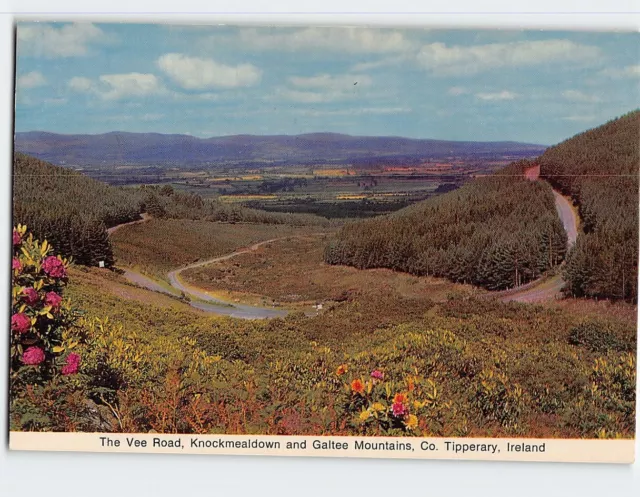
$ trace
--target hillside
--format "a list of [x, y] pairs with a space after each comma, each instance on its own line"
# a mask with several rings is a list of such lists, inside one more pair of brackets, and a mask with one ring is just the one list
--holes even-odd
[[57, 164], [93, 165], [142, 164], [170, 164], [182, 166], [218, 161], [245, 161], [286, 162], [349, 161], [360, 158], [391, 157], [438, 157], [459, 156], [490, 157], [497, 155], [534, 156], [544, 151], [545, 146], [513, 142], [466, 142], [386, 137], [354, 136], [330, 133], [316, 133], [290, 136], [282, 135], [266, 136], [244, 135], [225, 136], [202, 139], [187, 135], [113, 132], [95, 135], [65, 135], [35, 131], [16, 133], [14, 146], [17, 150]]
[[15, 224], [26, 224], [36, 237], [48, 239], [66, 257], [72, 256], [75, 262], [83, 265], [96, 266], [102, 260], [108, 268], [114, 264], [113, 252], [108, 237], [107, 228], [140, 218], [140, 212], [145, 211], [157, 218], [200, 220], [210, 222], [241, 222], [265, 224], [318, 225], [328, 224], [327, 219], [305, 214], [272, 213], [233, 205], [226, 205], [214, 200], [205, 200], [198, 195], [175, 192], [171, 187], [143, 186], [135, 189], [110, 186], [64, 167], [56, 166], [21, 153], [16, 153], [14, 160], [14, 187], [13, 204]]
[[326, 250], [325, 259], [327, 263], [352, 265], [358, 268], [388, 268], [420, 275], [444, 277], [456, 282], [470, 283], [495, 290], [519, 286], [539, 277], [543, 272], [563, 261], [566, 244], [566, 236], [555, 209], [552, 191], [548, 184], [528, 181], [524, 178], [523, 169], [528, 163], [522, 162], [506, 167], [500, 175], [478, 179], [457, 190], [408, 207], [393, 214], [345, 226]]
[[577, 135], [547, 150], [539, 159], [541, 175], [557, 188], [573, 198], [580, 211], [583, 233], [579, 235], [575, 247], [569, 255], [565, 276], [570, 294], [578, 296], [621, 299], [632, 301], [637, 301], [638, 241], [638, 178], [640, 158], [640, 111], [634, 111], [604, 125]]
[[62, 255], [67, 257], [72, 256], [79, 264], [96, 265], [103, 260], [108, 267], [113, 264], [113, 256], [106, 229], [111, 226], [139, 218], [140, 204], [136, 196], [132, 192], [112, 187], [65, 168], [55, 166], [17, 152], [14, 158], [13, 181], [13, 216], [14, 224], [26, 224], [35, 236], [44, 239], [55, 245]]

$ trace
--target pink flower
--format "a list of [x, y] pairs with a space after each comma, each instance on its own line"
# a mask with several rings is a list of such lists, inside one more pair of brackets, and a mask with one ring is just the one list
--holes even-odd
[[26, 314], [22, 313], [17, 313], [12, 316], [11, 321], [11, 329], [19, 333], [24, 333], [28, 332], [31, 327], [31, 320]]
[[61, 260], [54, 256], [49, 256], [44, 259], [42, 264], [42, 268], [45, 273], [50, 276], [56, 278], [64, 278], [66, 275], [66, 269], [64, 265]]
[[26, 349], [23, 354], [22, 358], [22, 362], [27, 365], [37, 365], [41, 363], [45, 360], [45, 355], [43, 350], [39, 347], [32, 346]]
[[403, 417], [407, 412], [406, 406], [402, 403], [397, 402], [392, 404], [392, 412], [395, 417]]
[[56, 293], [52, 291], [46, 294], [45, 299], [45, 305], [50, 306], [53, 308], [55, 308], [59, 307], [62, 300], [62, 297]]
[[62, 367], [61, 371], [63, 375], [70, 375], [78, 373], [80, 362], [80, 356], [72, 352], [67, 358], [66, 364]]
[[29, 305], [32, 306], [38, 301], [38, 294], [37, 292], [34, 288], [30, 287], [29, 288], [25, 288], [22, 293], [24, 301]]
[[67, 364], [79, 364], [81, 359], [79, 354], [75, 353], [70, 353], [68, 357], [67, 358]]
[[22, 265], [19, 259], [15, 258], [13, 258], [12, 261], [12, 270], [19, 272], [17, 273], [21, 272], [22, 268]]
[[13, 244], [14, 246], [19, 245], [22, 241], [22, 239], [19, 233], [14, 228], [13, 233]]
[[384, 379], [384, 375], [381, 371], [377, 370], [373, 370], [370, 375], [373, 379], [382, 380]]

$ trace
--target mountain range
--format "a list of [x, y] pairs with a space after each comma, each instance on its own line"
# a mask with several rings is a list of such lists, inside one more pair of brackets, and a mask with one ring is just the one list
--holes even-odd
[[258, 161], [284, 163], [296, 162], [305, 163], [334, 161], [341, 162], [363, 159], [394, 157], [419, 158], [469, 157], [482, 158], [502, 156], [519, 157], [540, 155], [547, 147], [541, 145], [506, 141], [496, 142], [450, 141], [393, 137], [359, 136], [331, 133], [314, 133], [298, 135], [238, 135], [203, 138], [178, 134], [112, 132], [101, 134], [59, 134], [37, 131], [15, 133], [15, 150], [56, 164], [104, 166], [125, 164], [156, 165], [166, 164], [179, 165], [194, 165], [212, 162], [249, 162]]

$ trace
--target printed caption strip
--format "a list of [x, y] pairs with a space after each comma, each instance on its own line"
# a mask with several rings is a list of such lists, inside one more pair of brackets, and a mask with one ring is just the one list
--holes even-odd
[[595, 440], [576, 439], [462, 438], [424, 438], [301, 436], [154, 434], [50, 433], [23, 432], [10, 432], [10, 446], [11, 450], [149, 453], [300, 456], [331, 457], [481, 460], [542, 462], [633, 463], [635, 441], [631, 439]]

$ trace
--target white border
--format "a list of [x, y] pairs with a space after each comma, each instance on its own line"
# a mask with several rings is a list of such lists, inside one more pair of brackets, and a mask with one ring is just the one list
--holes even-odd
[[[640, 462], [632, 466], [571, 464], [322, 459], [310, 458], [206, 457], [162, 455], [7, 452], [6, 443], [0, 455], [0, 495], [48, 496], [89, 494], [93, 496], [134, 495], [180, 496], [185, 495], [293, 495], [398, 496], [402, 495], [465, 496], [566, 496], [640, 495]], [[90, 16], [94, 19], [117, 21], [207, 22], [241, 24], [365, 24], [383, 26], [449, 26], [599, 30], [639, 30], [639, 0], [540, 0], [536, 2], [453, 0], [441, 3], [398, 0], [387, 2], [376, 0], [349, 2], [332, 0], [286, 1], [235, 0], [183, 0], [171, 2], [164, 0], [92, 2], [76, 0], [0, 0], [0, 95], [0, 168], [6, 174], [0, 184], [0, 194], [6, 201], [1, 217], [0, 233], [8, 234], [10, 229], [10, 188], [9, 181], [12, 122], [12, 12], [21, 12], [20, 16], [56, 17], [66, 11], [65, 19]], [[7, 340], [0, 341], [1, 400], [0, 425], [6, 431], [6, 402]], [[8, 295], [8, 238], [3, 238], [0, 247], [0, 295]], [[7, 306], [0, 306], [0, 322], [8, 323]], [[219, 12], [214, 16], [205, 12]]]

